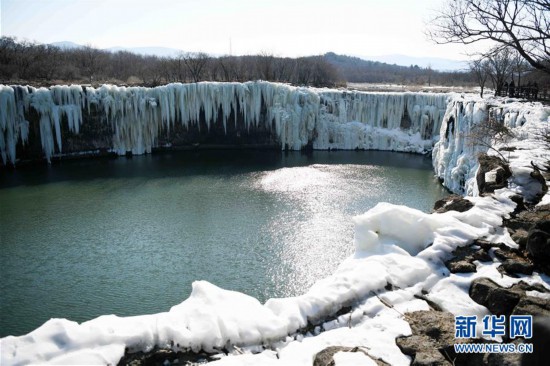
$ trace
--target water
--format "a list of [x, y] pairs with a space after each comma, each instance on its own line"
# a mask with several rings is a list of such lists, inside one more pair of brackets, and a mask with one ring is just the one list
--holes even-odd
[[380, 201], [404, 204], [426, 211], [430, 210], [436, 200], [447, 194], [433, 177], [429, 158], [415, 155], [384, 152], [316, 152], [312, 153], [260, 151], [205, 151], [142, 156], [129, 159], [75, 161], [49, 166], [3, 171], [0, 175], [0, 275], [1, 311], [0, 336], [25, 334], [54, 316], [82, 322], [103, 314], [134, 315], [166, 311], [189, 296], [192, 281], [205, 279], [221, 287], [250, 294], [263, 302], [270, 297], [284, 297], [302, 294], [317, 280], [330, 274], [342, 260], [353, 252], [353, 215], [363, 213]]

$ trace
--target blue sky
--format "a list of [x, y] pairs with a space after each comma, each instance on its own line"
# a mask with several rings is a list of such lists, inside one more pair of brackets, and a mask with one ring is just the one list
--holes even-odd
[[300, 56], [323, 53], [329, 51], [357, 56], [397, 54], [463, 59], [464, 48], [456, 45], [436, 45], [429, 41], [424, 34], [425, 25], [436, 9], [444, 4], [442, 0], [280, 0], [274, 1], [246, 0], [78, 0], [0, 0], [1, 18], [0, 34], [44, 43], [67, 41], [103, 48], [118, 46], [130, 47], [151, 46], [171, 47], [189, 51], [202, 51], [215, 54], [228, 54], [231, 46], [233, 55], [266, 52], [281, 56]]

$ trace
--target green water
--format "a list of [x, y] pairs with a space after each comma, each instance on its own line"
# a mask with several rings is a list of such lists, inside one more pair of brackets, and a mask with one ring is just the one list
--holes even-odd
[[87, 160], [0, 172], [0, 305], [1, 311], [0, 336], [24, 334], [36, 328], [52, 317], [61, 317], [81, 322], [103, 314], [132, 315], [163, 312], [188, 297], [193, 280], [207, 280], [223, 288], [244, 292], [264, 301], [271, 297], [284, 297], [302, 294], [317, 280], [330, 274], [342, 260], [353, 252], [353, 231], [352, 216], [363, 213], [380, 201], [403, 204], [429, 212], [436, 200], [447, 194], [433, 177], [429, 158], [416, 155], [385, 152], [339, 152], [287, 153], [268, 151], [207, 151], [175, 153], [110, 160]]

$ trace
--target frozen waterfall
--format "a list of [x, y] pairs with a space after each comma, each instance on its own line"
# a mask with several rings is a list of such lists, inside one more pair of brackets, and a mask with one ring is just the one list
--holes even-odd
[[104, 85], [98, 88], [75, 85], [40, 88], [16, 86], [0, 86], [0, 147], [3, 163], [15, 163], [17, 146], [29, 142], [29, 128], [34, 132], [31, 137], [39, 139], [44, 156], [49, 160], [52, 156], [64, 154], [63, 143], [65, 134], [81, 135], [81, 128], [92, 118], [98, 118], [108, 128], [110, 145], [107, 149], [122, 155], [129, 151], [135, 154], [149, 153], [153, 148], [158, 147], [160, 133], [169, 136], [175, 128], [205, 127], [208, 133], [216, 123], [226, 134], [229, 127], [241, 128], [250, 134], [260, 128], [267, 130], [282, 149], [298, 150], [308, 146], [318, 149], [370, 149], [418, 152], [430, 150], [438, 134], [449, 96], [445, 94], [408, 93], [374, 93], [293, 87], [289, 85], [258, 81], [242, 83], [225, 83], [205, 82], [190, 84], [171, 84], [153, 88]]
[[[542, 166], [548, 162], [549, 156], [548, 149], [541, 137], [541, 131], [547, 130], [550, 122], [550, 109], [537, 102], [522, 102], [518, 100], [510, 99], [487, 98], [483, 99], [473, 95], [462, 96], [454, 95], [450, 100], [440, 128], [440, 139], [435, 145], [432, 152], [432, 160], [435, 173], [447, 188], [456, 193], [472, 196], [479, 195], [476, 178], [479, 166], [478, 156], [481, 152], [499, 156], [507, 160], [513, 173], [514, 177], [510, 183], [510, 187], [516, 187], [517, 192], [527, 196], [525, 187], [531, 181], [532, 163]], [[483, 136], [488, 140], [484, 143], [480, 141], [479, 132], [476, 132], [476, 126], [486, 123], [490, 118], [495, 120], [510, 130], [511, 135], [506, 141], [502, 139], [496, 139], [492, 136]]]

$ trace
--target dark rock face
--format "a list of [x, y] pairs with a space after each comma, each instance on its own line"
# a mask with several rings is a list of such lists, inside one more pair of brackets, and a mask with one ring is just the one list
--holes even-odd
[[490, 312], [496, 315], [504, 315], [508, 317], [513, 314], [524, 315], [537, 315], [550, 316], [550, 301], [541, 298], [527, 295], [525, 291], [535, 291], [547, 294], [550, 292], [543, 287], [539, 286], [531, 286], [521, 282], [509, 288], [504, 288], [487, 278], [478, 278], [473, 281], [471, 285], [469, 295], [476, 302], [488, 308]]
[[[512, 173], [507, 163], [498, 157], [485, 154], [482, 154], [477, 158], [480, 166], [476, 176], [477, 184], [481, 195], [485, 194], [492, 193], [497, 189], [503, 188], [507, 186], [507, 179], [511, 177]], [[488, 177], [492, 177], [489, 181]]]
[[550, 220], [548, 221], [542, 221], [537, 223], [529, 230], [526, 243], [526, 248], [528, 252], [536, 261], [549, 263], [550, 259]]
[[[519, 245], [521, 253], [534, 264], [534, 269], [539, 270], [550, 275], [550, 205], [543, 205], [537, 206], [529, 210], [525, 210], [518, 213], [512, 218], [504, 221], [504, 223], [514, 241]], [[530, 266], [516, 265], [505, 264], [508, 272], [513, 271], [528, 274], [532, 273]]]
[[547, 318], [534, 318], [533, 323], [533, 334], [534, 336], [532, 340], [534, 352], [531, 354], [527, 353], [522, 355], [521, 362], [521, 366], [544, 366], [548, 365], [550, 358], [550, 318], [546, 317]]
[[443, 213], [449, 211], [454, 211], [463, 212], [467, 211], [475, 205], [461, 196], [454, 194], [439, 200], [435, 202], [434, 207], [434, 212]]

